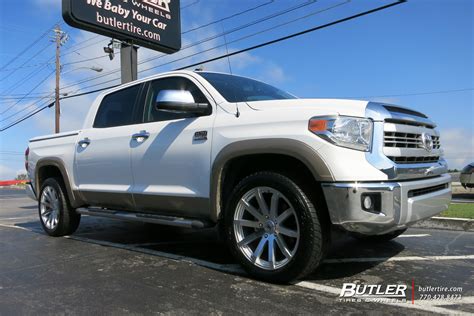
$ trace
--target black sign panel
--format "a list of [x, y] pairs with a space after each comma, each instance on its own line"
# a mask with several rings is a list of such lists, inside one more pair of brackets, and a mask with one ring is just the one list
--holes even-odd
[[63, 0], [63, 18], [69, 25], [103, 35], [126, 41], [130, 43], [167, 53], [172, 53], [181, 49], [180, 0]]

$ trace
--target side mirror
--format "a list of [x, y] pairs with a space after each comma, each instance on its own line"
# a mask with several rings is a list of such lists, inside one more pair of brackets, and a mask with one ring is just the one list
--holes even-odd
[[207, 112], [209, 108], [209, 104], [205, 103], [196, 103], [193, 96], [189, 91], [181, 90], [161, 90], [157, 96], [155, 106], [157, 110], [163, 110], [173, 112], [183, 113], [188, 113], [203, 114]]

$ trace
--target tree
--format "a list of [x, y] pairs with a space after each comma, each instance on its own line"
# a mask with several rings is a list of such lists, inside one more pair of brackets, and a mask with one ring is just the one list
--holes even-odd
[[18, 174], [15, 179], [16, 180], [28, 180], [28, 178], [26, 174], [22, 173], [20, 174]]

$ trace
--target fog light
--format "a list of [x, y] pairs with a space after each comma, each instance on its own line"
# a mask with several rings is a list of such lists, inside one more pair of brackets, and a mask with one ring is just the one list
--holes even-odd
[[379, 213], [382, 211], [381, 194], [382, 193], [375, 192], [373, 193], [363, 193], [361, 196], [361, 209], [368, 212], [375, 213]]
[[369, 210], [372, 209], [373, 203], [372, 198], [369, 196], [365, 196], [365, 198], [363, 200], [363, 206], [365, 210]]

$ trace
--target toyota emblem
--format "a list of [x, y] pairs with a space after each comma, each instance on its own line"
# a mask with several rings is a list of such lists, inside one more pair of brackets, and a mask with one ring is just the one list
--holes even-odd
[[425, 150], [429, 152], [431, 152], [433, 148], [433, 140], [431, 135], [427, 133], [422, 133], [421, 137], [422, 145]]

